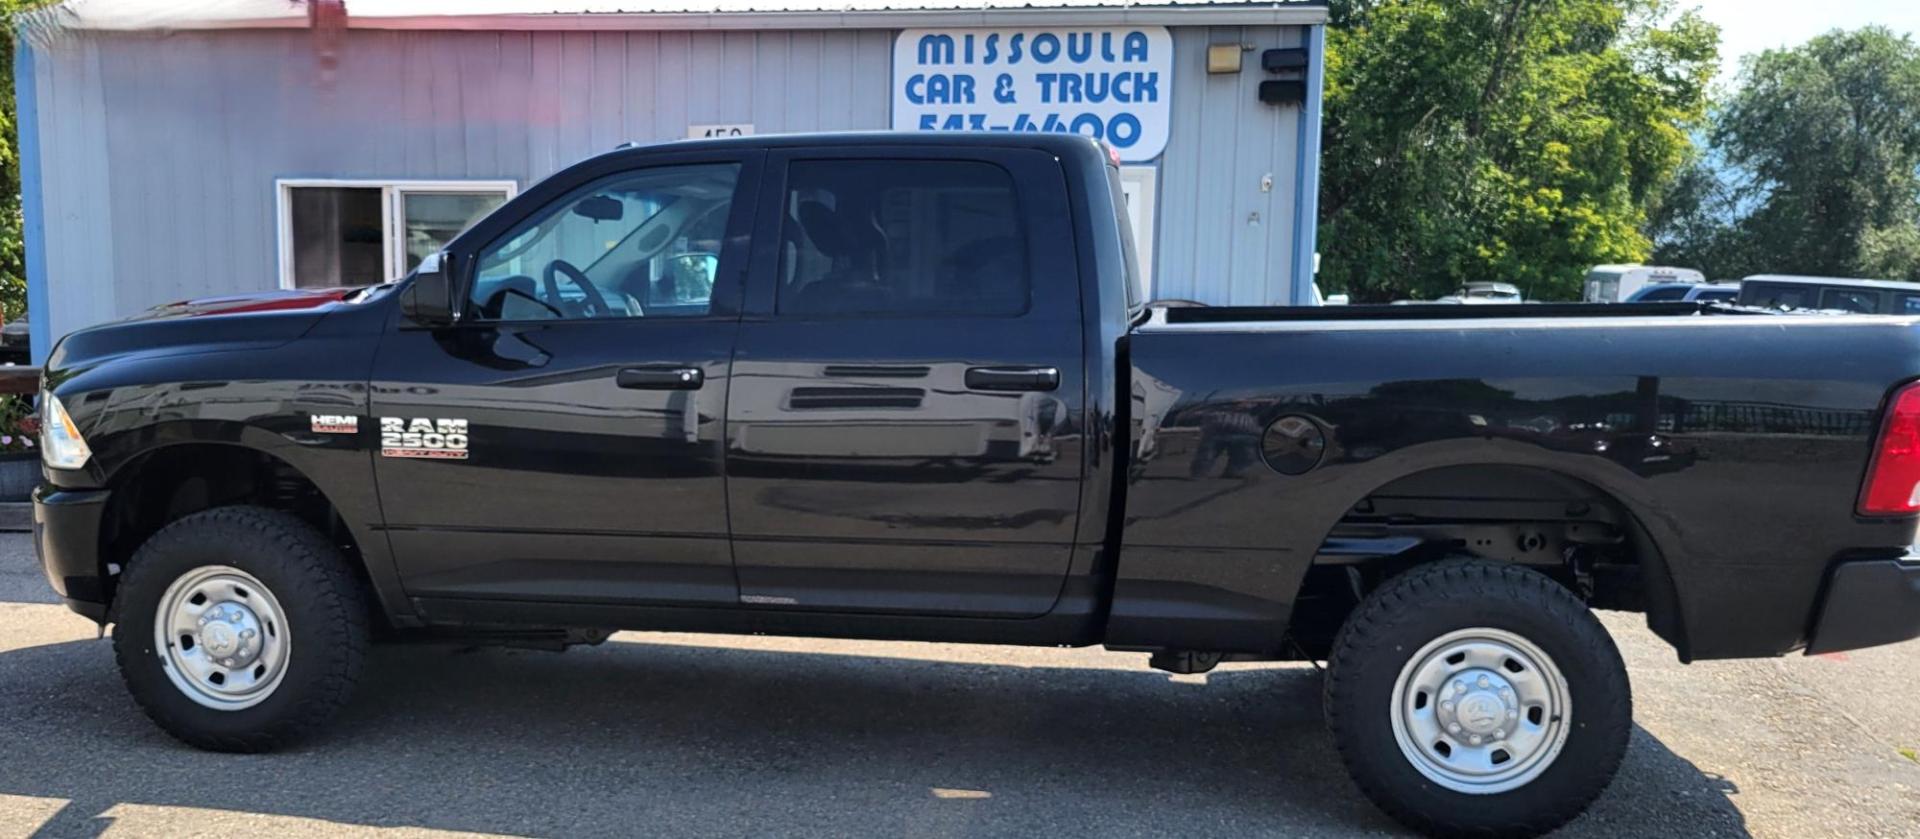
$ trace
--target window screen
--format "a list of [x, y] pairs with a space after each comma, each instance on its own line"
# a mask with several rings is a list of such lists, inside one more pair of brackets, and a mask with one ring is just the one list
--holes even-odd
[[890, 160], [795, 161], [789, 168], [779, 268], [778, 312], [801, 315], [1018, 315], [1027, 309], [1030, 291], [1028, 252], [1012, 177], [1006, 170], [986, 162]]
[[387, 280], [384, 258], [385, 242], [381, 187], [292, 187], [288, 192], [293, 263], [292, 272], [293, 284], [299, 288], [311, 288], [376, 284]]

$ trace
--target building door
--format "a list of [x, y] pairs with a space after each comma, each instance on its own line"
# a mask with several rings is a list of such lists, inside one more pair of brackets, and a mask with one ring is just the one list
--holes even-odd
[[1063, 177], [1050, 156], [1029, 151], [940, 151], [877, 148], [770, 154], [745, 319], [738, 340], [728, 418], [728, 492], [742, 600], [765, 608], [1021, 617], [1045, 614], [1059, 598], [1078, 517], [1084, 379], [1077, 275]]
[[747, 200], [760, 154], [675, 156], [608, 172], [562, 173], [455, 240], [446, 259], [466, 275], [467, 298], [457, 326], [437, 329], [402, 327], [384, 341], [377, 357], [370, 401], [381, 438], [375, 461], [379, 490], [399, 571], [410, 595], [432, 598], [553, 600], [617, 604], [736, 603], [722, 472], [725, 407], [751, 213]]

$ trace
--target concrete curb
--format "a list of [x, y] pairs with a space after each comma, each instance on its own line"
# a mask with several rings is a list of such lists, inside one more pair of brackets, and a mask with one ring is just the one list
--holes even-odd
[[32, 502], [0, 502], [0, 532], [31, 532], [33, 520]]

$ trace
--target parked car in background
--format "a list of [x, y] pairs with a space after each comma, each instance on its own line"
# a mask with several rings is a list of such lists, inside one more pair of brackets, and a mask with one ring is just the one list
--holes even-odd
[[14, 364], [25, 365], [31, 362], [29, 319], [23, 316], [0, 327], [0, 364]]
[[1920, 314], [1920, 284], [1882, 280], [1771, 275], [1755, 275], [1743, 279], [1738, 301], [1740, 305], [1771, 309], [1827, 311], [1866, 314]]
[[1477, 282], [1465, 284], [1438, 302], [1456, 302], [1468, 304], [1513, 304], [1523, 302], [1523, 296], [1518, 287], [1508, 283], [1492, 282]]
[[1732, 302], [1739, 296], [1740, 283], [1733, 283], [1711, 284], [1667, 283], [1644, 286], [1624, 301], [1630, 303], [1653, 302]]
[[1582, 301], [1587, 302], [1600, 302], [1609, 303], [1627, 301], [1642, 288], [1655, 284], [1703, 284], [1707, 282], [1705, 275], [1699, 271], [1685, 268], [1625, 264], [1595, 266], [1587, 275]]

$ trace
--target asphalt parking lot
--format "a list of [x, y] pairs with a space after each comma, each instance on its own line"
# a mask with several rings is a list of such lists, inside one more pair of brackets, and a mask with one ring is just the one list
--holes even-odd
[[[95, 641], [92, 625], [52, 603], [23, 534], [0, 534], [0, 837], [499, 834], [542, 836], [1350, 836], [1400, 833], [1351, 788], [1319, 723], [1319, 674], [1309, 666], [1232, 665], [1205, 676], [1172, 676], [1145, 669], [1143, 657], [1094, 651], [623, 633], [604, 646], [556, 653], [415, 647], [377, 649], [357, 700], [325, 737], [286, 754], [227, 757], [188, 750], [153, 729], [121, 689], [107, 642]], [[1917, 836], [1920, 825], [1920, 643], [1825, 658], [1681, 665], [1632, 615], [1607, 616], [1633, 670], [1638, 728], [1619, 780], [1567, 836]]]

